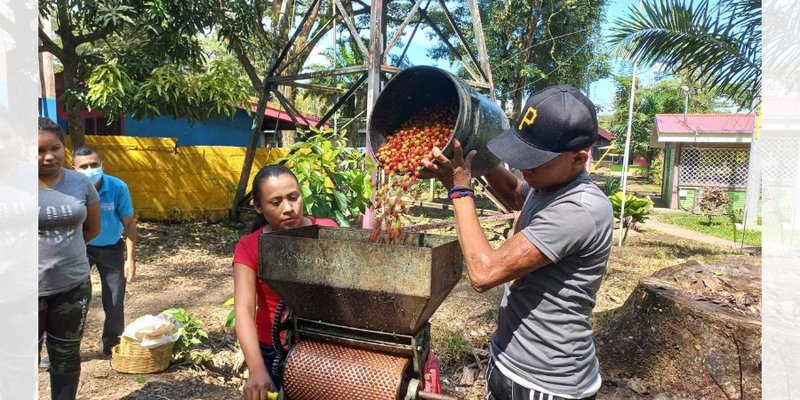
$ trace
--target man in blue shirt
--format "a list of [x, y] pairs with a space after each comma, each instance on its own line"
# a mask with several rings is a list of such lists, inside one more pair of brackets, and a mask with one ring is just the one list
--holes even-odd
[[105, 320], [102, 337], [104, 357], [110, 356], [112, 348], [119, 343], [124, 327], [124, 300], [126, 283], [132, 281], [135, 275], [135, 245], [137, 237], [137, 227], [129, 189], [123, 181], [117, 178], [103, 173], [103, 161], [96, 149], [88, 146], [81, 146], [73, 151], [73, 165], [75, 170], [86, 175], [95, 186], [100, 197], [101, 223], [101, 233], [86, 246], [90, 265], [96, 265], [101, 278], [102, 298]]

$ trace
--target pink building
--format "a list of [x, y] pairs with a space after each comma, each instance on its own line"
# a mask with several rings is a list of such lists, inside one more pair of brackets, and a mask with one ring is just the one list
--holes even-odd
[[662, 199], [669, 208], [694, 209], [695, 199], [704, 187], [721, 187], [729, 193], [735, 210], [741, 210], [744, 206], [744, 193], [747, 183], [749, 151], [755, 122], [753, 114], [731, 113], [727, 114], [657, 114], [655, 118], [655, 126], [651, 141], [651, 147], [664, 149], [664, 166], [662, 188]]

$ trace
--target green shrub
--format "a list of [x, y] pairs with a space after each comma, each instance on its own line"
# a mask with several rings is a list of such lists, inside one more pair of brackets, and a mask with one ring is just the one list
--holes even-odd
[[234, 300], [233, 296], [223, 303], [222, 307], [229, 310], [227, 316], [225, 326], [229, 328], [234, 326], [235, 322], [235, 317]]
[[658, 185], [662, 185], [663, 175], [664, 159], [664, 155], [662, 151], [656, 150], [657, 153], [653, 159], [649, 168], [649, 175], [648, 179], [650, 183]]
[[[620, 221], [624, 226], [623, 241], [626, 239], [629, 228], [635, 228], [638, 223], [643, 222], [648, 218], [652, 212], [653, 204], [652, 200], [646, 197], [639, 198], [628, 193], [625, 198], [624, 221]], [[615, 219], [620, 219], [620, 213], [622, 205], [622, 192], [618, 192], [609, 197], [614, 215]]]
[[278, 162], [284, 164], [294, 172], [298, 179], [304, 200], [306, 214], [318, 217], [335, 219], [340, 226], [347, 226], [364, 212], [370, 201], [372, 193], [371, 171], [374, 167], [372, 160], [355, 149], [346, 147], [346, 141], [344, 137], [336, 134], [332, 129], [318, 130], [312, 128], [311, 134], [304, 136], [302, 142], [297, 143], [290, 148], [289, 153]]
[[730, 198], [726, 192], [720, 188], [716, 187], [709, 187], [711, 188], [706, 188], [701, 191], [698, 203], [698, 207], [702, 215], [706, 216], [708, 219], [708, 223], [711, 224], [713, 217], [725, 214], [730, 214], [731, 210], [731, 203]]
[[433, 346], [442, 364], [446, 366], [454, 366], [459, 365], [468, 360], [471, 354], [471, 344], [458, 332], [446, 330], [441, 336], [437, 335], [433, 338]]
[[617, 177], [609, 176], [605, 178], [604, 183], [601, 189], [602, 189], [606, 196], [610, 196], [620, 191], [621, 187], [621, 179]]
[[185, 348], [199, 344], [208, 338], [208, 333], [203, 329], [201, 321], [191, 314], [186, 312], [186, 310], [182, 308], [172, 308], [162, 312], [161, 314], [169, 315], [177, 322], [181, 324], [181, 337], [175, 344], [173, 348], [173, 353], [177, 353]]

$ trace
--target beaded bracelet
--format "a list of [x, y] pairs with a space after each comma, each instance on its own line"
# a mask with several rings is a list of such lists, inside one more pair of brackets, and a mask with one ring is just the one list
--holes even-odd
[[448, 198], [451, 200], [458, 198], [466, 197], [470, 197], [474, 196], [474, 192], [471, 188], [463, 186], [455, 186], [448, 190]]

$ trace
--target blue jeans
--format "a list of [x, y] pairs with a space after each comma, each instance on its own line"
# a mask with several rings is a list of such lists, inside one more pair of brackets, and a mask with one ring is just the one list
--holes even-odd
[[263, 359], [268, 373], [273, 384], [276, 388], [280, 388], [281, 383], [277, 376], [273, 372], [273, 363], [277, 355], [272, 344], [267, 344], [259, 343], [260, 348]]

